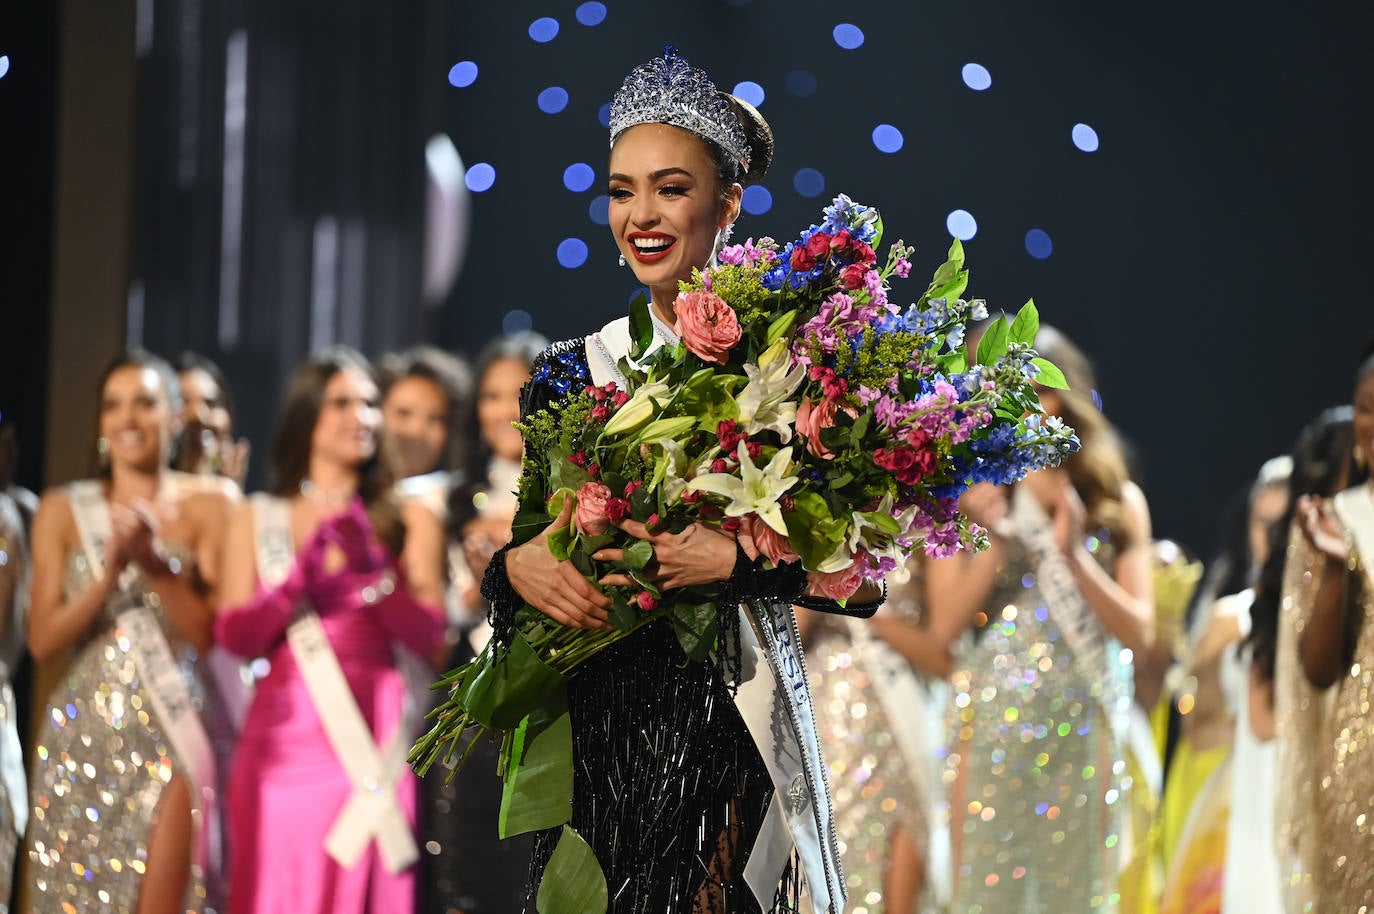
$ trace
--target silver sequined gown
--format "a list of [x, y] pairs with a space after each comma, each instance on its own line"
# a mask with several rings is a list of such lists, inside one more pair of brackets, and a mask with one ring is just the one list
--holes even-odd
[[[150, 833], [162, 791], [175, 772], [185, 771], [153, 713], [151, 700], [140, 680], [128, 644], [107, 608], [75, 650], [69, 670], [48, 697], [46, 713], [35, 722], [35, 755], [29, 781], [33, 806], [27, 839], [31, 901], [35, 912], [134, 914], [146, 865]], [[85, 556], [78, 551], [67, 557], [64, 591], [67, 599], [88, 587], [93, 577]], [[205, 911], [206, 888], [203, 877], [194, 866], [182, 908], [189, 913]], [[188, 671], [191, 665], [174, 637], [167, 639]]]
[[0, 588], [4, 589], [0, 594], [0, 914], [8, 914], [13, 872], [23, 819], [23, 807], [27, 802], [24, 789], [20, 739], [17, 729], [15, 696], [10, 681], [22, 652], [24, 636], [22, 623], [27, 582], [27, 554], [21, 520], [16, 503], [7, 495], [0, 491]]
[[1115, 876], [1119, 860], [1119, 817], [1124, 769], [1109, 720], [1099, 704], [1104, 684], [1121, 675], [1117, 670], [1100, 670], [1093, 676], [1080, 669], [1055, 620], [1055, 607], [1046, 605], [1024, 546], [1014, 538], [1008, 542], [1007, 559], [985, 608], [986, 624], [966, 642], [951, 679], [949, 750], [945, 780], [951, 788], [951, 832], [959, 862], [954, 878], [954, 902], [949, 910], [958, 914], [1071, 914], [1116, 910]]
[[[896, 701], [912, 719], [913, 729], [923, 734], [927, 715], [939, 712], [928, 707], [926, 693], [914, 675], [890, 675], [892, 661], [905, 662], [873, 634], [866, 638], [855, 638], [855, 628], [869, 623], [831, 615], [818, 614], [804, 638], [814, 708], [832, 788], [837, 829], [849, 898], [848, 914], [915, 914], [892, 909], [883, 894], [893, 838], [900, 828], [907, 831], [924, 857], [929, 833], [929, 785], [922, 758], [908, 759], [889, 719], [885, 698]], [[915, 603], [893, 599], [885, 611], [894, 611], [915, 624]], [[900, 695], [880, 695], [883, 690], [901, 689]]]

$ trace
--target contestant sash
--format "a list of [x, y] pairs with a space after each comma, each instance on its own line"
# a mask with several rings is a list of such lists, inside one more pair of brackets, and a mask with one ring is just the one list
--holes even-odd
[[820, 753], [818, 733], [792, 606], [771, 601], [751, 601], [741, 606], [742, 622], [740, 629], [741, 678], [734, 701], [767, 767], [775, 790], [744, 871], [744, 879], [765, 911], [773, 904], [780, 876], [795, 849], [815, 914], [842, 914], [847, 899], [825, 764]]
[[1107, 657], [1107, 639], [1101, 624], [1083, 597], [1066, 559], [1054, 539], [1052, 521], [1033, 494], [1020, 487], [1013, 489], [1010, 520], [1029, 552], [1034, 563], [1037, 585], [1065, 640], [1073, 651], [1075, 664], [1086, 682], [1102, 684], [1098, 699], [1106, 722], [1113, 727], [1113, 733], [1123, 734], [1125, 728], [1118, 725], [1119, 710], [1116, 700], [1116, 687]]
[[[354, 867], [372, 840], [376, 840], [383, 864], [392, 875], [402, 871], [418, 860], [418, 851], [409, 823], [397, 797], [396, 784], [410, 772], [406, 764], [409, 742], [404, 718], [384, 748], [378, 747], [352, 692], [316, 611], [303, 604], [285, 634], [332, 749], [354, 787], [326, 836], [323, 849], [337, 862], [348, 869]], [[257, 558], [259, 578], [270, 587], [280, 583], [290, 571], [293, 555], [288, 503], [281, 499], [257, 494], [253, 505], [257, 528]]]
[[[120, 576], [117, 589], [110, 599], [117, 626], [127, 640], [140, 680], [152, 703], [154, 715], [167, 737], [190, 782], [190, 795], [199, 824], [194, 858], [203, 868], [210, 856], [215, 829], [212, 824], [216, 808], [216, 777], [212, 746], [189, 691], [181, 666], [172, 652], [158, 617], [149, 606], [140, 571], [131, 563]], [[70, 484], [67, 493], [83, 550], [94, 577], [105, 576], [104, 549], [110, 535], [109, 507], [100, 483], [91, 479]]]
[[1342, 491], [1333, 498], [1334, 509], [1353, 539], [1353, 546], [1357, 552], [1367, 580], [1374, 581], [1374, 493], [1368, 485]]

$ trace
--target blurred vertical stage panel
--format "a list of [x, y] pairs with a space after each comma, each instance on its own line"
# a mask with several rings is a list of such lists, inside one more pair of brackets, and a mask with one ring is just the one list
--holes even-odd
[[193, 348], [223, 364], [240, 403], [262, 404], [242, 413], [242, 431], [265, 447], [284, 378], [305, 354], [324, 345], [344, 342], [372, 356], [433, 335], [422, 296], [426, 218], [426, 145], [442, 123], [443, 5], [435, 0], [396, 5], [342, 0], [323, 5], [296, 0], [137, 0], [135, 39], [138, 73], [134, 235], [129, 299], [129, 340], [164, 353]]

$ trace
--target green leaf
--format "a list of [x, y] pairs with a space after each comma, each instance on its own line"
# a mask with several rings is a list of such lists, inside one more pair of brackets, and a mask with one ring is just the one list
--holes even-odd
[[1035, 381], [1043, 387], [1055, 389], [1069, 389], [1069, 385], [1063, 373], [1058, 367], [1048, 360], [1040, 357], [1032, 358], [1032, 363], [1041, 370]]
[[541, 660], [521, 634], [516, 631], [508, 651], [489, 654], [465, 684], [456, 697], [461, 707], [477, 721], [490, 729], [509, 730], [562, 689], [563, 677]]
[[1031, 299], [1018, 313], [1011, 325], [1009, 333], [1010, 342], [1018, 342], [1033, 346], [1040, 324], [1037, 307]]
[[566, 460], [556, 460], [550, 469], [549, 480], [550, 487], [556, 490], [565, 488], [574, 492], [591, 479], [591, 475], [584, 469]]
[[835, 552], [844, 537], [847, 525], [846, 521], [836, 519], [825, 499], [821, 494], [812, 491], [796, 496], [794, 502], [794, 510], [784, 515], [789, 540], [807, 568], [813, 569]]
[[888, 536], [896, 536], [902, 533], [902, 529], [896, 520], [888, 514], [883, 512], [861, 512], [860, 516], [869, 524]]
[[680, 604], [674, 606], [673, 613], [674, 626], [680, 645], [690, 661], [697, 662], [704, 660], [716, 644], [718, 609], [714, 603], [688, 604]]
[[584, 839], [569, 825], [564, 825], [562, 833], [545, 869], [536, 898], [537, 914], [605, 914], [608, 906], [608, 891], [605, 878], [593, 851]]
[[884, 224], [881, 215], [875, 211], [874, 235], [870, 242], [870, 246], [876, 251], [879, 247], [884, 233]]
[[629, 316], [629, 328], [631, 343], [630, 355], [637, 358], [646, 351], [652, 343], [654, 335], [653, 324], [650, 315], [650, 304], [648, 296], [641, 292], [631, 301]]
[[498, 833], [501, 838], [564, 825], [570, 820], [573, 778], [571, 729], [565, 694], [560, 690], [547, 704], [531, 713], [512, 734], [505, 770]]
[[977, 348], [977, 363], [983, 365], [990, 365], [1007, 352], [1009, 338], [1009, 328], [1003, 316], [999, 314], [989, 324]]
[[698, 417], [689, 415], [655, 420], [639, 431], [635, 436], [635, 440], [641, 442], [651, 442], [666, 438], [675, 439], [694, 429], [698, 421]]
[[612, 607], [609, 614], [609, 620], [615, 628], [624, 631], [632, 629], [638, 620], [640, 614], [636, 609], [631, 607], [625, 595], [617, 591], [611, 595], [612, 599]]
[[624, 563], [630, 569], [637, 571], [644, 569], [654, 556], [652, 543], [646, 540], [638, 540], [623, 550]]
[[[561, 561], [570, 559], [576, 535], [573, 525], [569, 524], [550, 528], [547, 541], [550, 553]], [[548, 501], [548, 509], [551, 517], [557, 518], [567, 501], [576, 497], [574, 490], [564, 487], [556, 490]]]

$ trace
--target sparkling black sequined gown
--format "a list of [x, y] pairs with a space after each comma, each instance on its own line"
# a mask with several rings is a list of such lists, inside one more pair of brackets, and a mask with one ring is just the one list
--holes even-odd
[[[610, 914], [780, 914], [797, 911], [797, 886], [792, 867], [782, 876], [773, 902], [764, 912], [743, 880], [743, 871], [774, 790], [765, 765], [731, 697], [726, 678], [714, 662], [688, 663], [670, 626], [653, 626], [614, 646], [583, 667], [567, 686], [574, 750], [573, 827], [590, 843], [608, 880]], [[539, 357], [522, 401], [522, 415], [556, 404], [565, 394], [590, 383], [582, 340], [555, 345]], [[498, 555], [484, 581], [484, 594], [492, 603], [496, 638], [508, 638], [520, 601], [504, 575], [504, 555]], [[794, 587], [800, 591], [800, 581], [779, 581], [777, 572], [761, 574], [742, 560], [731, 583], [742, 598]], [[557, 829], [536, 835], [524, 909], [532, 913], [540, 879], [560, 833]], [[738, 618], [737, 605], [722, 606], [722, 632]]]

